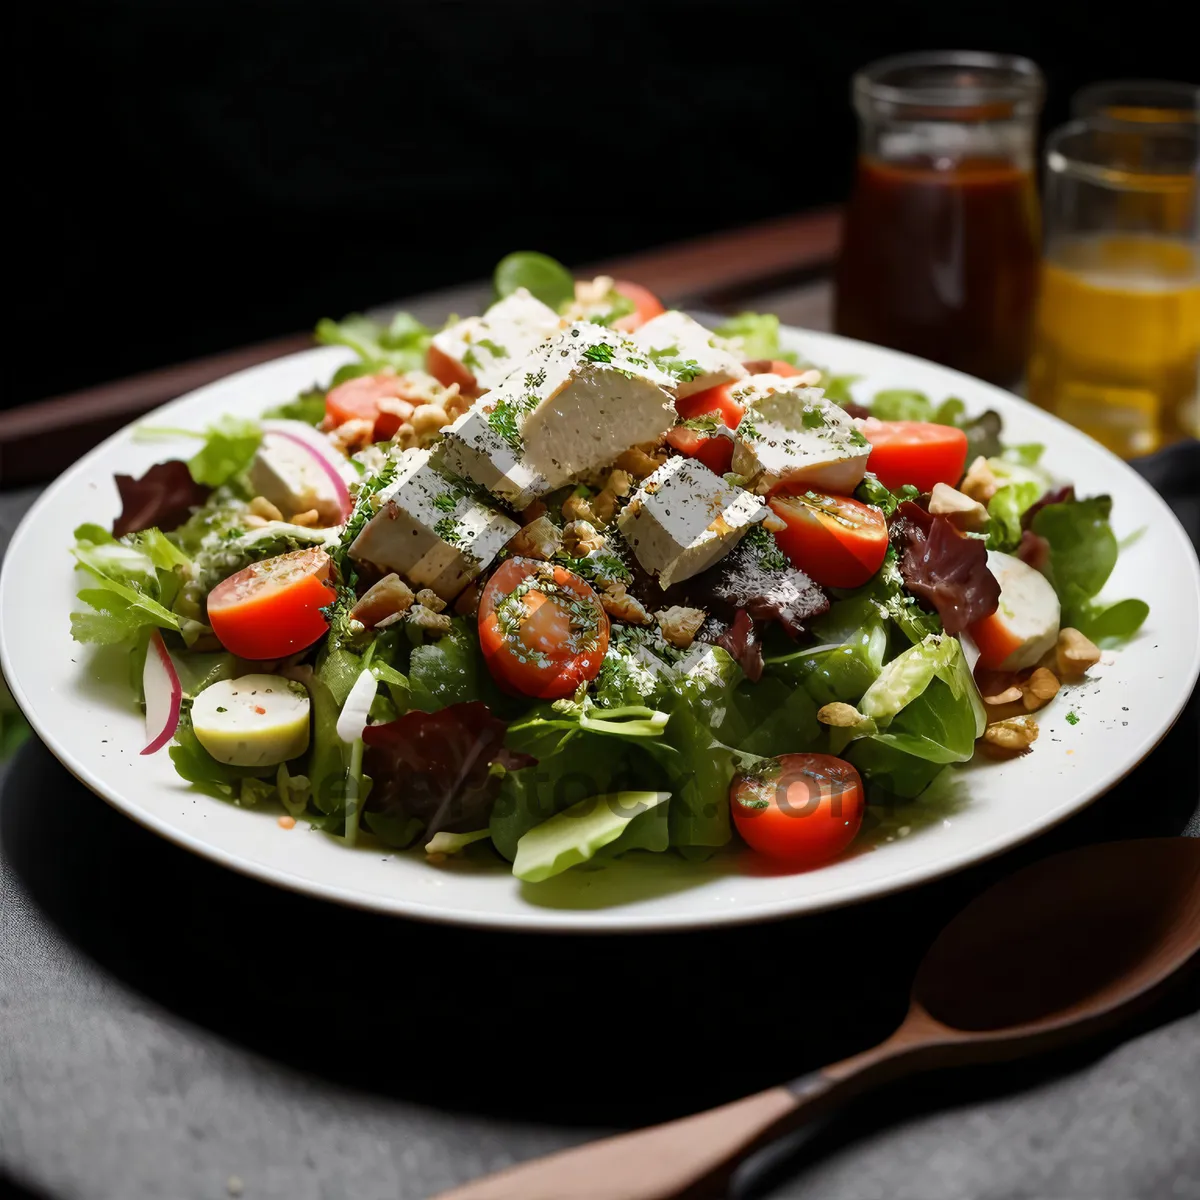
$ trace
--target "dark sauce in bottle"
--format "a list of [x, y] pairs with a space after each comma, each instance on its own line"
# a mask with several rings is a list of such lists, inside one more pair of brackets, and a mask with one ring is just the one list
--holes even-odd
[[1039, 236], [1036, 185], [1030, 171], [1004, 158], [974, 157], [949, 160], [923, 155], [895, 161], [861, 157], [854, 191], [847, 209], [843, 246], [838, 269], [835, 326], [839, 333], [926, 357], [1008, 388], [1025, 373], [1038, 280]]

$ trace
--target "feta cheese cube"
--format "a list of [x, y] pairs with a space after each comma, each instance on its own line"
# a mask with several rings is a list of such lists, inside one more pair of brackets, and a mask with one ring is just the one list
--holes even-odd
[[720, 339], [685, 313], [671, 310], [652, 319], [632, 334], [632, 339], [658, 367], [675, 377], [675, 397], [682, 399], [710, 388], [742, 379], [748, 374], [740, 361], [722, 345]]
[[524, 466], [545, 479], [549, 488], [557, 487], [588, 471], [610, 465], [616, 456], [633, 445], [657, 440], [674, 424], [675, 415], [670, 393], [671, 377], [653, 366], [624, 334], [582, 321], [573, 325], [529, 356], [487, 399], [492, 403], [492, 425], [499, 425], [511, 442], [515, 436]]
[[[315, 509], [322, 526], [341, 524], [344, 519], [341, 500], [333, 482], [314, 457], [314, 453], [286, 437], [272, 436], [268, 429], [247, 472], [255, 493], [267, 499], [287, 517]], [[305, 436], [314, 436], [311, 428], [305, 426]]]
[[748, 530], [767, 515], [767, 509], [758, 497], [732, 485], [691, 458], [672, 457], [643, 482], [618, 519], [618, 528], [645, 570], [657, 575], [662, 589], [702, 572], [734, 548]]
[[484, 391], [496, 387], [520, 359], [561, 329], [563, 321], [555, 311], [534, 297], [523, 287], [494, 304], [480, 317], [471, 317], [456, 323], [434, 336], [432, 344], [435, 349], [461, 365], [474, 380], [477, 390]]
[[794, 381], [775, 374], [752, 375], [731, 390], [731, 397], [748, 410], [736, 430], [732, 470], [750, 480], [755, 490], [763, 495], [781, 483], [798, 484], [848, 495], [862, 481], [871, 447], [847, 412], [825, 398], [821, 389], [794, 385]]
[[494, 397], [490, 394], [482, 397], [445, 429], [436, 450], [437, 462], [450, 471], [481, 486], [517, 511], [523, 510], [537, 497], [552, 489], [550, 484], [519, 459], [517, 448], [492, 424], [491, 417], [494, 407]]
[[435, 469], [428, 450], [413, 449], [403, 453], [396, 479], [378, 494], [382, 505], [350, 546], [350, 558], [401, 574], [415, 588], [430, 588], [446, 601], [454, 599], [468, 583], [484, 569], [519, 528], [516, 523], [476, 500], [462, 483]]

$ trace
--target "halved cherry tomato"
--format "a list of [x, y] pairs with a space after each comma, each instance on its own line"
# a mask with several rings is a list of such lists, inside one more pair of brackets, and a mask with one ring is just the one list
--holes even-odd
[[[407, 387], [404, 381], [395, 375], [386, 373], [354, 377], [331, 389], [326, 396], [326, 414], [329, 424], [336, 426], [353, 419], [372, 420], [375, 425], [373, 437], [377, 441], [390, 440], [404, 420], [415, 412], [415, 405], [406, 397]], [[381, 411], [380, 402], [384, 400], [394, 401], [387, 407], [396, 411]]]
[[954, 487], [961, 479], [965, 465], [968, 446], [966, 434], [961, 429], [932, 423], [909, 421], [884, 421], [868, 418], [862, 423], [862, 432], [872, 446], [867, 466], [887, 488], [895, 491], [905, 484], [911, 484], [923, 493], [930, 492], [936, 483], [942, 482]]
[[210, 592], [207, 602], [208, 621], [223, 646], [238, 657], [257, 660], [283, 658], [306, 648], [323, 636], [329, 627], [321, 609], [337, 597], [328, 581], [331, 570], [330, 556], [320, 547], [310, 547], [256, 563], [227, 578]]
[[840, 855], [855, 837], [862, 823], [864, 800], [862, 781], [855, 767], [829, 754], [784, 754], [751, 773], [735, 775], [730, 788], [730, 806], [734, 824], [744, 841], [757, 852], [803, 867], [821, 866]]
[[583, 578], [562, 567], [526, 558], [512, 558], [501, 565], [486, 585], [480, 601], [478, 619], [482, 653], [494, 678], [508, 690], [545, 699], [568, 697], [598, 673], [609, 643], [609, 620], [596, 593]]
[[663, 304], [651, 291], [639, 284], [626, 281], [615, 281], [614, 290], [635, 304], [635, 311], [615, 321], [612, 327], [625, 332], [631, 332], [665, 311]]
[[732, 393], [737, 383], [718, 385], [676, 400], [675, 407], [680, 418], [686, 420], [714, 413], [731, 429], [735, 429], [740, 422], [746, 407], [733, 398]]
[[792, 377], [802, 373], [801, 369], [793, 364], [783, 360], [763, 360], [746, 361], [742, 364], [750, 374], [773, 374], [783, 377]]
[[462, 363], [431, 344], [427, 351], [426, 370], [432, 375], [446, 388], [458, 383], [461, 391], [467, 394], [475, 394], [477, 382], [472, 372]]
[[731, 469], [734, 442], [732, 438], [718, 434], [710, 434], [678, 424], [667, 433], [666, 442], [679, 452], [702, 463], [716, 474], [723, 475]]
[[888, 546], [888, 532], [885, 518], [879, 509], [850, 498], [807, 491], [799, 494], [773, 496], [768, 503], [773, 512], [786, 523], [787, 528], [774, 534], [778, 544], [793, 564], [825, 586], [848, 588], [859, 586], [871, 578], [882, 565]]

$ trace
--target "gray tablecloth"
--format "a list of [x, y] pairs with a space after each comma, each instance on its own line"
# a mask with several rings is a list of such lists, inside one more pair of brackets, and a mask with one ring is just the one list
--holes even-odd
[[[233, 875], [152, 837], [81, 788], [35, 740], [0, 775], [0, 1173], [42, 1195], [91, 1200], [342, 1200], [415, 1200], [485, 1172], [610, 1130], [683, 1114], [782, 1080], [875, 1042], [898, 1021], [914, 963], [945, 917], [990, 880], [1053, 850], [1100, 838], [1198, 832], [1200, 714], [1195, 700], [1165, 744], [1116, 791], [1038, 842], [947, 881], [843, 912], [760, 928], [635, 939], [537, 938], [436, 929], [319, 904]], [[1183, 989], [1107, 1040], [1036, 1063], [937, 1076], [868, 1099], [755, 1164], [737, 1186], [739, 1196], [909, 1200], [1200, 1198], [1200, 1024], [1194, 992]], [[0, 493], [0, 552], [32, 493]]]

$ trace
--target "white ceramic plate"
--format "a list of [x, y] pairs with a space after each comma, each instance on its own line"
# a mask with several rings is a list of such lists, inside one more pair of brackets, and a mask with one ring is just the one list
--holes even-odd
[[[1200, 569], [1186, 535], [1163, 501], [1130, 468], [1079, 432], [999, 389], [925, 361], [834, 336], [788, 330], [785, 343], [810, 360], [864, 377], [855, 389], [864, 400], [881, 387], [914, 387], [938, 399], [957, 394], [972, 413], [995, 407], [1003, 416], [1007, 441], [1046, 443], [1045, 465], [1085, 493], [1111, 492], [1118, 538], [1145, 530], [1122, 554], [1105, 595], [1143, 597], [1152, 611], [1136, 641], [1106, 660], [1086, 683], [1067, 689], [1039, 719], [1043, 733], [1032, 753], [1016, 761], [951, 768], [922, 800], [874, 816], [855, 854], [808, 874], [772, 872], [747, 852], [728, 852], [698, 866], [671, 855], [635, 854], [604, 870], [574, 870], [543, 884], [523, 885], [498, 864], [459, 862], [435, 868], [418, 853], [347, 847], [301, 824], [285, 832], [271, 812], [246, 810], [193, 792], [175, 775], [166, 752], [141, 758], [145, 724], [131, 704], [123, 658], [75, 644], [68, 631], [75, 587], [68, 551], [74, 527], [83, 521], [109, 522], [120, 511], [113, 473], [139, 474], [174, 450], [134, 441], [129, 429], [116, 434], [67, 471], [36, 503], [13, 537], [0, 577], [0, 660], [14, 694], [43, 741], [76, 776], [121, 811], [179, 845], [264, 881], [365, 908], [426, 920], [527, 930], [642, 931], [759, 921], [860, 901], [943, 875], [1008, 848], [1078, 811], [1131, 770], [1157, 743], [1179, 714], [1200, 672]], [[181, 398], [154, 414], [152, 423], [198, 428], [222, 412], [254, 415], [327, 378], [346, 355], [338, 349], [318, 349], [253, 368]]]

